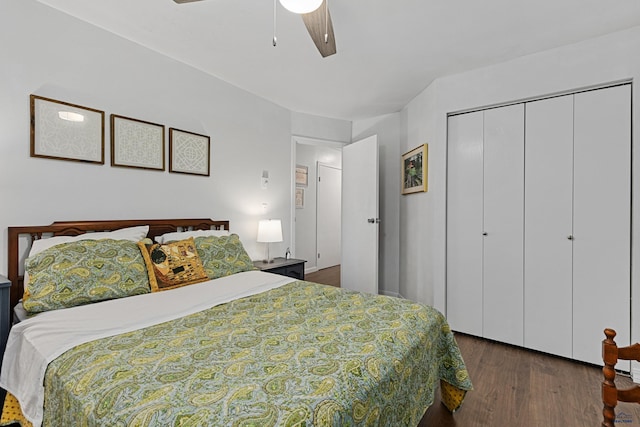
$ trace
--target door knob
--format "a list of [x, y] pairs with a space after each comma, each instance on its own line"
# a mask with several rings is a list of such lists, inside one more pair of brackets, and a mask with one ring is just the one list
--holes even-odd
[[376, 223], [380, 223], [380, 219], [378, 218], [370, 218], [366, 221], [369, 223], [373, 223], [371, 224]]
[[483, 236], [487, 236], [489, 234], [487, 232], [483, 232], [482, 234]]
[[573, 240], [573, 235], [570, 235], [566, 238], [568, 238], [568, 240]]

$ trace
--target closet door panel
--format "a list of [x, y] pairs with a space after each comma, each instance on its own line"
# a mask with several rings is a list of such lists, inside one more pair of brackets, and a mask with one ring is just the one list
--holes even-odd
[[524, 309], [524, 347], [570, 358], [572, 354], [572, 242], [569, 238], [572, 232], [573, 135], [573, 94], [561, 97], [526, 103], [525, 160], [525, 194]]
[[478, 112], [448, 117], [448, 168], [447, 227], [447, 314], [449, 324], [454, 330], [482, 337], [482, 216], [483, 132], [483, 112]]
[[486, 110], [484, 114], [484, 230], [486, 234], [483, 239], [484, 268], [483, 275], [483, 333], [484, 337], [516, 345], [523, 345], [523, 230], [524, 180], [524, 104], [510, 106]]
[[616, 340], [619, 345], [628, 345], [630, 336], [630, 228], [631, 120], [631, 99], [630, 84], [610, 88], [575, 94], [574, 189], [574, 312], [573, 355], [575, 359], [601, 365], [601, 351], [599, 345], [594, 345], [602, 340], [604, 327], [615, 328], [618, 333]]

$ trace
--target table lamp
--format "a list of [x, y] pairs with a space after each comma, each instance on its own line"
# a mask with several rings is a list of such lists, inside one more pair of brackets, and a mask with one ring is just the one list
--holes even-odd
[[257, 242], [262, 242], [267, 243], [267, 256], [265, 260], [262, 261], [265, 263], [273, 263], [274, 259], [270, 257], [269, 247], [270, 243], [275, 242], [283, 242], [281, 220], [277, 219], [269, 219], [267, 220], [260, 220], [258, 225]]

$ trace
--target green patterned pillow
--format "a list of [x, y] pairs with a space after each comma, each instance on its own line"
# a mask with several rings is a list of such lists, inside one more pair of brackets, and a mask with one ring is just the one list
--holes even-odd
[[231, 234], [227, 236], [216, 236], [196, 237], [195, 240], [196, 247], [201, 259], [206, 273], [209, 278], [213, 279], [237, 273], [256, 269], [252, 261], [246, 252], [237, 234]]
[[124, 240], [102, 239], [100, 240], [83, 240], [59, 244], [26, 259], [25, 267], [30, 277], [29, 287], [23, 298], [23, 306], [28, 313], [35, 313], [76, 306], [89, 303], [151, 292], [143, 257], [135, 241]]

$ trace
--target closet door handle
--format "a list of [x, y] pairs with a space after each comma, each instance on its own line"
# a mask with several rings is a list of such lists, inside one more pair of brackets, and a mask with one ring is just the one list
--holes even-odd
[[569, 240], [573, 240], [573, 238], [574, 240], [573, 235], [570, 235], [566, 238]]
[[487, 236], [489, 234], [487, 232], [483, 232], [482, 234], [483, 236]]

